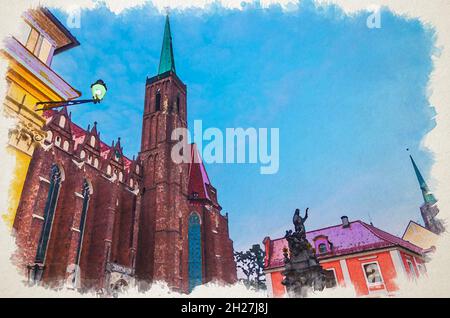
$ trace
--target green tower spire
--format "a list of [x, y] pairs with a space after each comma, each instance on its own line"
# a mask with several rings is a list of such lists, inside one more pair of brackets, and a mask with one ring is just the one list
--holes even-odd
[[158, 75], [162, 74], [169, 71], [176, 72], [173, 52], [172, 39], [170, 28], [169, 16], [167, 14], [166, 19], [164, 33], [162, 48], [161, 52], [160, 61], [158, 72]]
[[417, 178], [421, 189], [425, 204], [426, 203], [433, 204], [437, 202], [436, 198], [434, 196], [431, 192], [429, 188], [419, 170], [414, 160], [410, 154], [410, 158]]

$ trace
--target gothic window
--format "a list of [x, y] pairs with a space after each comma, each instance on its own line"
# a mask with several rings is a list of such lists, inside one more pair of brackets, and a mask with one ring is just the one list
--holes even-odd
[[91, 136], [90, 139], [90, 145], [91, 147], [95, 147], [95, 144], [96, 140], [94, 136]]
[[98, 168], [99, 164], [99, 162], [97, 158], [95, 158], [94, 161], [94, 167], [97, 168]]
[[131, 178], [129, 182], [130, 187], [133, 188], [134, 184], [134, 182], [132, 178]]
[[80, 153], [80, 158], [83, 159], [85, 158], [86, 154], [84, 150], [83, 149]]
[[76, 265], [79, 265], [82, 247], [82, 245], [86, 220], [87, 212], [89, 204], [90, 194], [91, 190], [87, 180], [84, 180], [82, 190], [83, 202], [79, 228], [80, 233], [78, 242], [77, 251], [75, 262]]
[[189, 254], [188, 266], [189, 280], [189, 291], [191, 291], [197, 286], [202, 284], [202, 260], [201, 237], [201, 232], [200, 219], [197, 213], [192, 213], [189, 218], [188, 225], [188, 232]]
[[155, 98], [155, 111], [160, 111], [161, 107], [161, 95], [159, 91], [158, 89], [158, 91]]
[[120, 170], [119, 175], [119, 181], [122, 182], [123, 180], [123, 174]]
[[111, 175], [111, 168], [112, 170], [111, 165], [108, 165], [107, 168], [107, 174], [110, 175]]
[[176, 103], [176, 107], [175, 111], [178, 113], [180, 109], [180, 98], [181, 97], [177, 96]]
[[56, 146], [60, 146], [61, 142], [61, 137], [60, 136], [56, 136], [55, 140], [55, 144]]
[[60, 187], [61, 181], [61, 172], [59, 168], [56, 164], [53, 164], [51, 168], [50, 182], [49, 189], [44, 211], [44, 216], [43, 225], [40, 236], [37, 249], [35, 260], [36, 263], [44, 263], [45, 258], [52, 225]]
[[136, 164], [136, 169], [135, 170], [138, 175], [140, 170], [139, 165], [137, 165]]
[[59, 125], [62, 129], [63, 128], [65, 127], [66, 119], [64, 116], [61, 116], [59, 120]]
[[47, 131], [46, 137], [46, 141], [51, 143], [52, 141], [52, 139], [53, 135], [51, 131]]
[[63, 145], [63, 149], [66, 151], [70, 150], [69, 149], [69, 143], [66, 139], [66, 141], [64, 141]]

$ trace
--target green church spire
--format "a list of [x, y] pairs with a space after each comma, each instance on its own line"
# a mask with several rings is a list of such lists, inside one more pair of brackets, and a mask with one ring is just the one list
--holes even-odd
[[425, 204], [426, 203], [433, 204], [437, 202], [437, 201], [433, 194], [432, 194], [418, 168], [414, 160], [410, 154], [410, 157], [413, 167], [421, 189]]
[[173, 52], [172, 39], [170, 28], [169, 16], [167, 14], [166, 19], [164, 33], [162, 48], [161, 52], [160, 61], [158, 72], [158, 75], [162, 74], [169, 71], [176, 72]]

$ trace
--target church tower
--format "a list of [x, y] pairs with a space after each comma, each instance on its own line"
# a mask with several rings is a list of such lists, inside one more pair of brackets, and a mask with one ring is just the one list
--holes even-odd
[[418, 180], [424, 201], [423, 205], [420, 208], [425, 227], [432, 232], [436, 234], [439, 234], [445, 231], [445, 228], [441, 221], [436, 217], [439, 212], [437, 205], [437, 201], [433, 194], [430, 190], [411, 155], [410, 154], [410, 159], [412, 163], [416, 176]]
[[184, 260], [187, 259], [185, 242], [188, 205], [187, 205], [188, 164], [175, 164], [171, 158], [171, 152], [174, 142], [170, 139], [173, 129], [187, 127], [186, 94], [186, 85], [179, 79], [176, 72], [169, 18], [167, 15], [166, 19], [160, 61], [157, 75], [146, 80], [144, 109], [140, 157], [144, 172], [142, 191], [142, 205], [139, 224], [138, 252], [136, 267], [137, 278], [146, 284], [155, 281], [166, 281], [171, 288], [183, 290], [183, 281], [187, 271], [183, 269]]

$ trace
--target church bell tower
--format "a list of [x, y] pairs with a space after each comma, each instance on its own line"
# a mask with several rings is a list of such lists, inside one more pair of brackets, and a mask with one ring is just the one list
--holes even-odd
[[136, 275], [139, 280], [148, 283], [155, 281], [166, 281], [172, 289], [183, 289], [183, 278], [187, 275], [183, 269], [183, 265], [187, 259], [185, 244], [186, 228], [185, 224], [188, 208], [186, 199], [187, 192], [188, 169], [187, 164], [176, 164], [171, 157], [171, 151], [175, 141], [170, 140], [173, 129], [187, 127], [186, 92], [186, 85], [179, 79], [176, 72], [169, 18], [167, 15], [165, 26], [159, 66], [157, 75], [146, 79], [145, 96], [140, 157], [144, 170], [144, 178], [142, 188], [142, 206], [139, 223], [138, 251], [136, 269]]

